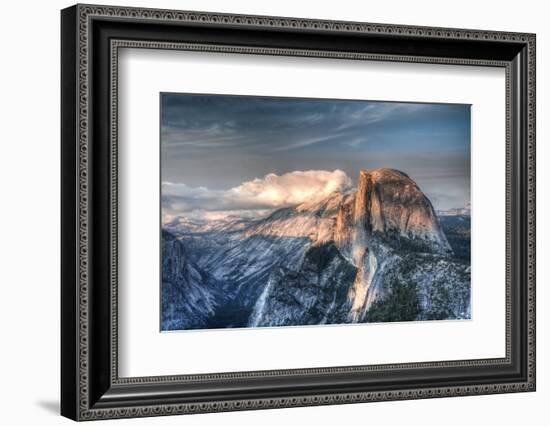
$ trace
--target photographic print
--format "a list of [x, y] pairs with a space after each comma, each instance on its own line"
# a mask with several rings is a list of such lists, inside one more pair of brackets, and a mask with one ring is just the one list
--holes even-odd
[[161, 331], [345, 324], [441, 320], [471, 319], [470, 246], [470, 105], [352, 100], [171, 93], [160, 93], [161, 209]]

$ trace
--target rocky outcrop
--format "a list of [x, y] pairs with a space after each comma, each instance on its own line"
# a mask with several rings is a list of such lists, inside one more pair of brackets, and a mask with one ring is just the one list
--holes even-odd
[[349, 291], [349, 298], [351, 302], [350, 321], [361, 321], [372, 304], [387, 294], [387, 289], [382, 280], [374, 281], [379, 269], [391, 265], [394, 269], [397, 262], [394, 252], [404, 250], [446, 255], [453, 253], [438, 223], [437, 217], [430, 201], [411, 178], [399, 171], [391, 169], [377, 169], [369, 171], [360, 170], [357, 188], [354, 199], [343, 205], [338, 215], [335, 238], [343, 252], [347, 255], [359, 270]]
[[171, 233], [164, 230], [162, 234], [162, 312], [161, 325], [163, 330], [176, 330], [205, 327], [214, 314], [217, 307], [216, 298], [217, 284], [209, 274], [200, 268], [191, 260], [184, 243], [178, 239]]
[[[409, 274], [404, 278], [404, 269], [410, 269], [411, 265], [403, 263], [403, 253], [411, 253], [431, 258], [446, 257], [452, 254], [452, 250], [440, 226], [432, 204], [414, 181], [404, 173], [391, 169], [376, 169], [371, 171], [361, 170], [356, 191], [351, 193], [334, 195], [331, 199], [339, 202], [335, 215], [334, 225], [331, 233], [324, 232], [325, 238], [320, 242], [333, 241], [341, 254], [356, 271], [353, 277], [349, 282], [345, 300], [338, 299], [338, 313], [346, 312], [344, 322], [361, 322], [365, 320], [368, 310], [379, 302], [391, 296], [393, 289], [392, 285], [397, 280], [429, 281], [429, 274], [422, 274], [420, 270], [414, 277]], [[276, 274], [270, 277], [269, 285], [264, 292], [261, 307], [273, 318], [277, 316], [277, 310], [268, 303], [276, 292], [280, 292], [284, 282], [296, 282], [298, 276], [305, 281], [308, 275], [302, 272], [311, 266], [304, 263], [298, 273], [289, 270], [286, 275], [279, 269]], [[261, 319], [260, 306], [255, 307], [254, 323], [260, 325], [270, 323], [265, 318]], [[280, 311], [285, 313], [285, 322], [291, 322], [288, 316], [289, 310], [281, 307], [279, 302]], [[329, 315], [324, 321], [336, 320]], [[315, 287], [316, 283], [310, 282], [305, 285]], [[424, 303], [420, 308], [424, 309], [430, 303]], [[469, 279], [466, 283], [469, 289]]]
[[316, 245], [308, 249], [301, 267], [299, 271], [290, 270], [280, 265], [275, 267], [269, 278], [267, 286], [258, 301], [250, 318], [248, 325], [253, 327], [262, 326], [281, 326], [304, 325], [341, 323], [346, 321], [348, 307], [347, 294], [349, 283], [356, 274], [357, 269], [343, 257], [333, 242]]
[[450, 254], [452, 251], [446, 238], [439, 225], [435, 211], [430, 201], [411, 178], [399, 171], [391, 169], [377, 169], [369, 171], [361, 170], [352, 212], [349, 200], [347, 206], [343, 206], [338, 222], [335, 239], [340, 242], [345, 239], [350, 225], [354, 228], [354, 241], [359, 242], [369, 238], [374, 234], [378, 234], [387, 244], [399, 247], [399, 243], [402, 239], [415, 246], [417, 251], [446, 254]]

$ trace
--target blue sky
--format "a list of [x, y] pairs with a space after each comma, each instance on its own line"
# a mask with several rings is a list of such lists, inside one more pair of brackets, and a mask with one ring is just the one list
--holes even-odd
[[[408, 103], [322, 99], [278, 98], [242, 96], [178, 94], [162, 93], [161, 98], [161, 155], [163, 190], [163, 208], [172, 213], [207, 210], [214, 211], [266, 209], [270, 205], [248, 204], [244, 198], [232, 209], [231, 197], [237, 198], [238, 189], [252, 190], [248, 182], [259, 182], [266, 191], [265, 178], [269, 174], [271, 184], [284, 175], [290, 178], [277, 183], [279, 192], [297, 182], [296, 171], [324, 172], [317, 175], [309, 173], [307, 179], [318, 177], [325, 190], [328, 180], [335, 178], [344, 186], [353, 186], [361, 169], [384, 167], [399, 169], [413, 178], [429, 197], [437, 210], [464, 206], [470, 199], [470, 105]], [[350, 179], [344, 183], [340, 174], [334, 171], [341, 171]], [[225, 202], [217, 206], [220, 197], [224, 197]], [[308, 185], [317, 185], [313, 179]]]

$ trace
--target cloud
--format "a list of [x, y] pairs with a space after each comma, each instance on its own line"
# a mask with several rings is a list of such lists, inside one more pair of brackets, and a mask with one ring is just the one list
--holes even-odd
[[273, 149], [273, 152], [285, 151], [297, 148], [301, 148], [307, 146], [324, 142], [340, 138], [342, 136], [339, 132], [334, 134], [326, 135], [317, 137], [309, 138], [305, 138], [298, 141], [294, 143], [286, 144], [281, 144], [281, 146], [277, 148]]
[[325, 100], [257, 97], [165, 94], [163, 98], [163, 108], [161, 128], [162, 143], [171, 150], [188, 149], [211, 151], [217, 149], [259, 149], [265, 146], [276, 147], [271, 151], [276, 152], [297, 149], [306, 149], [311, 145], [343, 142], [367, 133], [370, 127], [385, 121], [402, 120], [431, 107], [427, 104], [338, 100]]
[[181, 215], [212, 217], [228, 214], [237, 215], [245, 210], [249, 214], [256, 211], [259, 215], [275, 209], [299, 204], [309, 200], [321, 199], [336, 191], [349, 189], [352, 183], [351, 179], [341, 170], [328, 171], [324, 170], [309, 170], [307, 171], [295, 171], [279, 175], [272, 173], [243, 183], [227, 190], [214, 190], [204, 187], [191, 187], [182, 183], [162, 182], [162, 202], [163, 214], [170, 217]]
[[347, 145], [354, 148], [359, 147], [359, 146], [368, 142], [368, 138], [363, 136], [364, 137], [360, 137], [352, 138], [347, 144]]
[[335, 191], [345, 189], [351, 185], [351, 179], [342, 170], [336, 170], [332, 172], [320, 170], [311, 170], [309, 171], [295, 171], [281, 175], [281, 176], [271, 173], [262, 178], [257, 178], [249, 182], [245, 182], [237, 187], [230, 190], [230, 194], [240, 197], [260, 206], [264, 206], [279, 207], [299, 204], [307, 200], [324, 198]]

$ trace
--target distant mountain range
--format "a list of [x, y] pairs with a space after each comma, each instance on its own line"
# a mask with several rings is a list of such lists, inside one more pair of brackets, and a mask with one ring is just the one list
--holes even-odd
[[229, 218], [207, 222], [178, 218], [162, 226], [162, 330], [173, 330], [238, 327], [260, 327], [470, 318], [470, 296], [469, 221], [452, 222], [451, 216], [439, 219], [431, 203], [412, 179], [402, 172], [391, 169], [360, 171], [356, 190], [335, 192], [325, 198], [312, 200], [292, 207], [282, 208], [261, 219]]
[[444, 210], [437, 210], [437, 214], [439, 217], [446, 216], [458, 216], [456, 215], [470, 216], [471, 214], [471, 207], [469, 202], [465, 207], [461, 207]]

